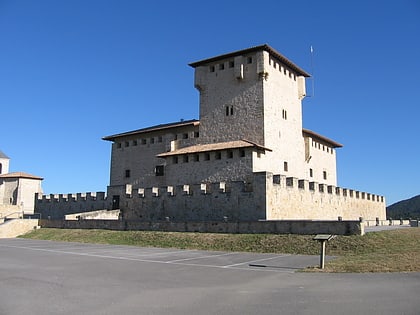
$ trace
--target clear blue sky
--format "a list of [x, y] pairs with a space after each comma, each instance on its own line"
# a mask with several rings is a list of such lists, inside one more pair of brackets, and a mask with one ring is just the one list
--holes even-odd
[[[43, 188], [45, 193], [63, 193], [93, 191], [105, 191], [108, 184], [111, 143], [100, 139], [104, 136], [183, 119], [198, 118], [198, 93], [193, 86], [193, 70], [188, 63], [225, 53], [267, 43], [306, 70], [315, 74], [315, 96], [303, 100], [304, 126], [345, 145], [337, 151], [338, 186], [384, 195], [388, 204], [420, 194], [420, 79], [420, 0], [372, 1], [368, 0], [342, 1], [263, 1], [214, 1], [45, 0], [0, 0], [0, 149], [11, 158], [10, 171], [22, 171], [44, 177]], [[314, 69], [311, 68], [310, 45], [314, 47]]]

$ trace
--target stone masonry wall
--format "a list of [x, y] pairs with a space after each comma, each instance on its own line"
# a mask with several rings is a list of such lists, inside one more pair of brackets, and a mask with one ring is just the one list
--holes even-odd
[[97, 210], [108, 209], [110, 208], [110, 202], [106, 197], [104, 192], [98, 192], [94, 193], [88, 192], [87, 193], [67, 194], [57, 194], [43, 195], [35, 194], [35, 213], [40, 213], [42, 218], [63, 219], [68, 214]]

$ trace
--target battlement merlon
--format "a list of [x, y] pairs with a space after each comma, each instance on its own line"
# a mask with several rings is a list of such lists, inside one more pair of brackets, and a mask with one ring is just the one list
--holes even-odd
[[104, 192], [84, 192], [86, 193], [82, 193], [56, 194], [50, 194], [48, 195], [36, 193], [35, 196], [35, 200], [38, 202], [50, 202], [54, 201], [57, 202], [80, 201], [102, 201], [106, 200], [106, 193]]

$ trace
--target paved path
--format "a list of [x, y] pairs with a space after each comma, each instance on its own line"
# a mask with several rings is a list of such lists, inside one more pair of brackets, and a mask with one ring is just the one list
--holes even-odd
[[319, 274], [295, 273], [297, 269], [318, 263], [318, 256], [303, 256], [264, 254], [214, 252], [89, 244], [71, 243], [18, 239], [0, 239], [0, 314], [175, 314], [368, 314], [419, 314], [420, 304], [418, 297], [420, 290], [420, 274]]

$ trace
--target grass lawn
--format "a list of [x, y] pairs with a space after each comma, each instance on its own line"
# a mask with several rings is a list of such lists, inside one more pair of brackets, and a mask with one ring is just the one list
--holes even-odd
[[[26, 238], [64, 241], [94, 243], [129, 245], [147, 247], [167, 247], [185, 249], [193, 249], [227, 251], [300, 254], [319, 255], [320, 247], [318, 242], [312, 240], [313, 236], [293, 235], [253, 234], [222, 234], [200, 233], [132, 231], [89, 230], [75, 229], [54, 229], [45, 228], [36, 230], [20, 237]], [[369, 233], [363, 236], [338, 236], [327, 243], [327, 255], [338, 257], [332, 261], [327, 263], [322, 271], [317, 268], [309, 268], [305, 271], [330, 272], [407, 272], [420, 271], [420, 228], [407, 228], [398, 230]]]

